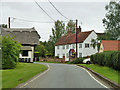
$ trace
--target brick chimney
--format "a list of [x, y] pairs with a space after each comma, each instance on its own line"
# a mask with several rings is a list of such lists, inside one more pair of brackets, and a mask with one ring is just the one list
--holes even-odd
[[81, 28], [80, 25], [78, 29], [77, 27], [77, 33], [81, 32]]

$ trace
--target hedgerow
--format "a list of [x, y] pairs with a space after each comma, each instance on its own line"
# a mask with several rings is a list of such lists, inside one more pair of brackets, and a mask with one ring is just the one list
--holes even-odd
[[109, 51], [105, 52], [99, 53], [93, 55], [92, 54], [90, 58], [92, 63], [101, 65], [102, 66], [107, 66], [112, 68], [116, 70], [120, 70], [120, 51]]

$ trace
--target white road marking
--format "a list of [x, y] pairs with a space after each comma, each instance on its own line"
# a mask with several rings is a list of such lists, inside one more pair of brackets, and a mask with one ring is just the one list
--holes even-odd
[[92, 76], [85, 68], [78, 66], [77, 67], [81, 68], [87, 72], [91, 77], [101, 85], [106, 88], [108, 89], [108, 87], [103, 84]]
[[27, 85], [31, 82], [38, 78], [39, 77], [43, 75], [50, 70], [50, 66], [47, 64], [48, 69], [39, 75], [28, 82], [18, 88], [21, 88]]

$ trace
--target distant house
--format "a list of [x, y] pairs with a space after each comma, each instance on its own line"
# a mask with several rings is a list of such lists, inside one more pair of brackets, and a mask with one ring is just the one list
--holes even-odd
[[1, 32], [2, 35], [4, 36], [8, 36], [9, 34], [9, 36], [14, 38], [14, 40], [22, 44], [21, 50], [22, 52], [19, 56], [19, 61], [22, 62], [33, 62], [34, 54], [34, 47], [39, 44], [39, 41], [40, 37], [36, 30], [34, 29], [36, 28], [3, 28]]
[[100, 49], [99, 48], [99, 53], [106, 51], [116, 51], [120, 50], [120, 40], [101, 40]]
[[[96, 39], [97, 37], [97, 35], [94, 30], [90, 31], [82, 32], [81, 31], [80, 27], [77, 31], [78, 35], [77, 33], [77, 39], [78, 37], [77, 42], [77, 52], [78, 50], [77, 55], [77, 57], [84, 57], [89, 56], [93, 54], [97, 53], [97, 47], [94, 49], [91, 45], [91, 41], [92, 39]], [[69, 61], [69, 56], [73, 55], [71, 54], [75, 52], [76, 52], [76, 34], [73, 34], [70, 30], [69, 32], [68, 30], [67, 35], [62, 36], [55, 45], [55, 56], [59, 56], [57, 57], [61, 58], [65, 57], [65, 61]]]

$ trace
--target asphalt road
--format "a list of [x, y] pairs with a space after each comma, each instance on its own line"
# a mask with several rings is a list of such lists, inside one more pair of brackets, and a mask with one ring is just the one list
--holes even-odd
[[88, 72], [81, 68], [75, 65], [59, 64], [50, 64], [52, 63], [48, 64], [50, 68], [49, 69], [49, 70], [42, 75], [37, 77], [30, 81], [25, 84], [22, 85], [21, 88], [105, 88], [104, 85], [102, 85], [99, 83], [88, 74]]

